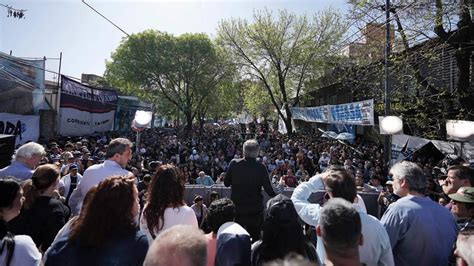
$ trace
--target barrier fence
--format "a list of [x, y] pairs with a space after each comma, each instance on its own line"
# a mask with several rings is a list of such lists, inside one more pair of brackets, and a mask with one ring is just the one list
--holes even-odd
[[[210, 193], [215, 190], [219, 195], [219, 199], [225, 197], [230, 198], [231, 194], [231, 188], [220, 185], [209, 186], [195, 185], [186, 185], [185, 194], [185, 201], [190, 207], [193, 203], [194, 195], [201, 195], [203, 198], [206, 205], [209, 203]], [[379, 194], [377, 193], [368, 193], [360, 192], [358, 193], [363, 199], [367, 209], [367, 213], [376, 217], [380, 219], [380, 207], [377, 201]], [[318, 191], [310, 195], [309, 202], [314, 203], [319, 203], [323, 202], [323, 198], [326, 192], [327, 191]], [[281, 193], [291, 198], [294, 189], [292, 188], [287, 188]], [[264, 204], [268, 201], [270, 197], [262, 190], [262, 193], [264, 197]]]

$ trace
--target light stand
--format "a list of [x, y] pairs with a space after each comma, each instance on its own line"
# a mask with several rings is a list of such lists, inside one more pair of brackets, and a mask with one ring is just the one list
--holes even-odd
[[448, 139], [452, 139], [457, 141], [460, 142], [460, 155], [464, 160], [463, 155], [463, 149], [464, 143], [474, 139], [474, 122], [470, 121], [454, 120], [448, 120], [446, 123], [446, 127], [447, 137]]
[[140, 134], [144, 129], [150, 125], [152, 118], [152, 112], [137, 110], [135, 114], [135, 118], [132, 122], [132, 129], [137, 132], [136, 139], [136, 153], [139, 159], [141, 157], [140, 152]]

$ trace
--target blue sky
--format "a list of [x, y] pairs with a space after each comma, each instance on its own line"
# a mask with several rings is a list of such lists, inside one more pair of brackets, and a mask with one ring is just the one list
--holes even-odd
[[[125, 35], [89, 8], [79, 0], [0, 0], [0, 4], [6, 4], [18, 9], [26, 9], [26, 19], [20, 20], [6, 17], [7, 9], [0, 6], [0, 51], [9, 53], [11, 49], [14, 56], [23, 57], [44, 57], [57, 58], [62, 51], [63, 57], [61, 73], [74, 77], [80, 77], [81, 73], [103, 74], [105, 67], [105, 61], [116, 48]], [[312, 14], [322, 9], [331, 6], [343, 12], [347, 9], [346, 0], [295, 0], [291, 1], [273, 0], [211, 0], [204, 1], [192, 0], [171, 1], [157, 0], [85, 0], [92, 6], [130, 34], [140, 32], [147, 29], [154, 29], [175, 34], [204, 32], [214, 37], [219, 20], [235, 17], [250, 19], [254, 10], [259, 10], [265, 8], [272, 10], [285, 9], [298, 14]], [[58, 60], [47, 60], [46, 68], [53, 71], [58, 71]], [[53, 74], [47, 74], [47, 79], [53, 79]]]

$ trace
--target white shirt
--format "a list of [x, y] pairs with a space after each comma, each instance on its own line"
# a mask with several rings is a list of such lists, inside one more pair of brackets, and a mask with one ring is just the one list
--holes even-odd
[[81, 180], [78, 184], [76, 189], [73, 192], [70, 197], [69, 202], [71, 209], [74, 215], [78, 214], [80, 210], [83, 200], [88, 191], [94, 186], [98, 184], [102, 181], [111, 176], [126, 176], [132, 173], [122, 168], [117, 162], [110, 160], [106, 160], [100, 164], [93, 165], [87, 168]]
[[[64, 195], [66, 198], [69, 193], [71, 182], [71, 180], [70, 173], [61, 178], [58, 185], [59, 188], [64, 188]], [[77, 179], [76, 184], [79, 184], [83, 176], [78, 173], [77, 174]]]
[[[158, 233], [155, 228], [154, 233], [156, 237], [162, 232], [167, 229], [176, 225], [189, 225], [194, 226], [198, 228], [197, 218], [193, 209], [185, 205], [178, 208], [166, 208], [164, 214], [163, 219], [163, 223], [164, 221], [163, 227]], [[151, 245], [153, 241], [151, 234], [148, 228], [146, 218], [144, 217], [143, 210], [140, 220], [140, 231], [144, 232], [147, 237], [149, 244]], [[146, 209], [146, 205], [144, 209]]]
[[[358, 202], [352, 205], [358, 212], [361, 219], [363, 239], [364, 237], [363, 245], [359, 247], [360, 262], [369, 265], [394, 265], [394, 260], [387, 232], [379, 220], [370, 215], [366, 214], [360, 205], [363, 200], [358, 196]], [[307, 202], [311, 193], [324, 189], [324, 185], [320, 175], [315, 175], [307, 182], [300, 184], [294, 191], [291, 198], [301, 219], [308, 224], [315, 226], [319, 223], [319, 218], [321, 206], [318, 204]], [[319, 236], [317, 239], [317, 253], [322, 263], [325, 259], [325, 254], [322, 240]]]
[[[34, 265], [40, 265], [41, 261], [41, 255], [31, 237], [26, 235], [14, 235], [15, 246], [12, 259], [10, 265], [14, 266], [15, 265], [23, 265], [27, 266]], [[6, 247], [0, 255], [0, 265], [6, 265]], [[3, 241], [0, 239], [0, 246], [3, 246]]]

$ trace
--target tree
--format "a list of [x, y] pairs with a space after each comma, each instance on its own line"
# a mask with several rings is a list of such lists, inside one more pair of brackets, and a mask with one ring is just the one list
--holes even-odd
[[[188, 130], [191, 130], [193, 121], [204, 106], [205, 100], [228, 73], [227, 63], [219, 56], [215, 46], [205, 34], [184, 34], [178, 37], [165, 33], [152, 30], [148, 30], [141, 33], [134, 34], [123, 40], [111, 57], [111, 61], [107, 62], [105, 77], [110, 83], [123, 89], [154, 100], [154, 102], [167, 101], [171, 104], [185, 116]], [[157, 106], [167, 106], [162, 104]], [[167, 110], [162, 110], [164, 114]]]
[[244, 108], [251, 115], [255, 118], [262, 117], [266, 119], [270, 116], [273, 112], [274, 107], [268, 96], [268, 94], [261, 84], [255, 82], [247, 81], [242, 83]]
[[272, 103], [285, 123], [289, 134], [292, 134], [291, 113], [291, 107], [299, 103], [300, 96], [306, 88], [305, 83], [310, 79], [315, 77], [322, 68], [325, 55], [331, 54], [335, 45], [345, 31], [345, 27], [339, 14], [332, 10], [326, 10], [316, 14], [310, 19], [305, 16], [297, 16], [286, 11], [280, 11], [275, 20], [271, 12], [266, 10], [259, 12], [255, 12], [253, 17], [254, 21], [250, 23], [243, 19], [231, 19], [220, 23], [218, 27], [217, 42], [226, 50], [240, 70], [243, 78], [260, 82], [267, 92]]
[[[468, 10], [474, 5], [472, 1], [413, 1], [392, 0], [392, 5], [390, 9], [391, 19], [395, 25], [396, 37], [395, 43], [399, 46], [396, 52], [391, 58], [392, 63], [390, 67], [392, 90], [391, 96], [393, 113], [402, 115], [413, 133], [419, 135], [430, 138], [445, 138], [444, 126], [447, 119], [458, 119], [471, 120], [474, 116], [474, 92], [471, 86], [472, 77], [470, 77], [474, 36], [474, 25]], [[379, 0], [372, 1], [350, 0], [353, 7], [349, 13], [357, 26], [361, 28], [367, 23], [385, 23], [385, 1]], [[457, 76], [454, 82], [455, 86], [453, 90], [442, 82], [442, 77], [437, 76], [434, 70], [435, 61], [443, 61], [443, 49], [454, 51], [457, 68]], [[377, 88], [376, 96], [381, 94], [383, 86], [371, 86], [375, 80], [383, 74], [383, 65], [373, 61], [369, 63], [365, 60], [364, 67], [355, 72], [363, 75], [362, 70], [372, 69], [365, 86]], [[351, 77], [356, 82], [363, 83], [365, 79], [360, 76]], [[379, 66], [378, 70], [374, 70], [377, 63]], [[444, 72], [452, 72], [448, 68]]]

